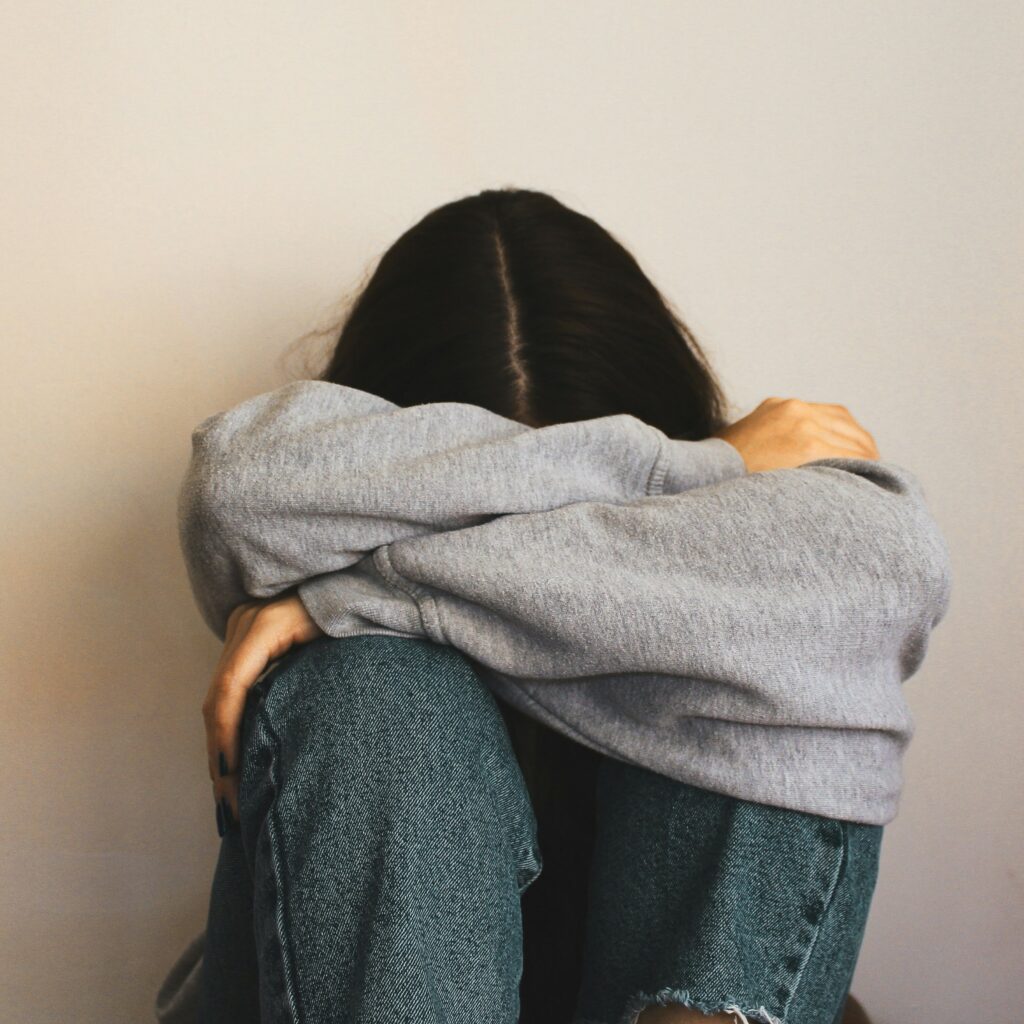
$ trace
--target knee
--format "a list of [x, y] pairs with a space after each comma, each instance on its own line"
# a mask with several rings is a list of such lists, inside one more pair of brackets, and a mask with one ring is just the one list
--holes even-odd
[[516, 883], [523, 887], [539, 872], [535, 816], [497, 701], [466, 657], [455, 649], [429, 641], [376, 634], [314, 640], [290, 656], [267, 679], [268, 686], [257, 717], [253, 764], [274, 765], [270, 773], [279, 794], [279, 814], [293, 824], [313, 809], [308, 834], [330, 830], [341, 817], [354, 829], [362, 821], [369, 833], [385, 827], [416, 831], [422, 836], [443, 832], [469, 848], [485, 840], [475, 836], [496, 837], [519, 872]]
[[425, 640], [384, 635], [362, 635], [344, 638], [320, 637], [290, 654], [273, 674], [263, 702], [263, 715], [282, 746], [283, 756], [300, 752], [386, 762], [400, 756], [405, 762], [426, 754], [434, 757], [484, 730], [492, 730], [501, 717], [494, 700], [465, 657], [454, 649]]

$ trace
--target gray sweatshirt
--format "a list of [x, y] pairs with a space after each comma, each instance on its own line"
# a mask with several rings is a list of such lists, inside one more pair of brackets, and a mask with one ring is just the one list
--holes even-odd
[[192, 434], [192, 457], [179, 494], [180, 536], [191, 583], [204, 619], [221, 640], [230, 610], [245, 599], [275, 597], [293, 586], [320, 629], [333, 636], [379, 633], [425, 638], [462, 650], [497, 694], [548, 725], [602, 752], [688, 783], [748, 800], [880, 825], [896, 815], [903, 753], [914, 726], [900, 686], [922, 663], [931, 630], [946, 613], [951, 583], [949, 552], [914, 475], [891, 462], [853, 458], [822, 458], [795, 468], [749, 473], [738, 451], [724, 439], [675, 440], [628, 413], [535, 428], [466, 403], [442, 402], [402, 408], [374, 394], [329, 382], [304, 380], [285, 385], [204, 420]]
[[[749, 473], [738, 451], [724, 439], [676, 440], [627, 413], [535, 429], [468, 403], [440, 402], [404, 408], [369, 393], [329, 382], [296, 381], [209, 417], [193, 430], [191, 459], [179, 495], [180, 539], [193, 592], [205, 621], [221, 640], [234, 605], [295, 589], [317, 625], [333, 637], [378, 633], [430, 639], [463, 651], [495, 694], [580, 743], [687, 783], [751, 801], [881, 825], [896, 814], [901, 784], [901, 758], [914, 728], [901, 685], [921, 666], [930, 632], [947, 611], [951, 586], [950, 553], [913, 474], [892, 462], [840, 457], [815, 460], [795, 468]], [[157, 998], [157, 1016], [166, 1022], [192, 1020], [203, 939], [201, 932], [180, 955]]]

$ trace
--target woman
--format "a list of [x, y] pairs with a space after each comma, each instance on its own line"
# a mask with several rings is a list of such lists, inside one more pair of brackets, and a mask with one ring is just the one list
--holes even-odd
[[722, 1020], [831, 1024], [841, 1020], [875, 882], [882, 827], [896, 812], [900, 756], [912, 729], [899, 685], [916, 670], [949, 598], [948, 554], [914, 477], [880, 458], [871, 436], [840, 406], [771, 399], [729, 426], [720, 390], [694, 339], [625, 249], [605, 229], [541, 192], [487, 191], [436, 209], [392, 245], [352, 307], [326, 371], [207, 419], [193, 434], [193, 459], [181, 493], [182, 542], [200, 610], [226, 644], [203, 708], [222, 845], [211, 896], [202, 971], [202, 1021], [257, 1021], [574, 1021], [603, 1024]]

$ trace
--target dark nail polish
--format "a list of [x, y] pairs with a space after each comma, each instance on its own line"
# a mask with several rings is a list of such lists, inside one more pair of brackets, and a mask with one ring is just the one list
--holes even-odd
[[228, 769], [226, 759], [224, 754], [221, 750], [218, 755], [219, 772], [221, 776], [226, 776], [228, 773]]
[[225, 833], [225, 829], [222, 808], [219, 802], [216, 807], [216, 814], [218, 834], [219, 836], [223, 837]]
[[221, 797], [221, 804], [223, 809], [222, 814], [225, 825], [225, 829], [232, 827], [235, 823], [234, 817], [231, 806], [226, 797]]

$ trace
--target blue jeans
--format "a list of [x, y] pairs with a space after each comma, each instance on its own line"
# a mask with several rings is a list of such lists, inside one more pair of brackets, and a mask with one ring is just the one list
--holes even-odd
[[838, 1024], [860, 948], [877, 873], [882, 828], [759, 805], [705, 791], [594, 752], [514, 713], [492, 695], [467, 658], [454, 649], [413, 638], [368, 635], [343, 638], [322, 637], [287, 653], [249, 692], [244, 719], [239, 821], [222, 839], [210, 897], [202, 982], [202, 1024], [462, 1024], [546, 1024], [630, 1024], [648, 1003], [682, 1003], [710, 1013], [735, 1008], [751, 1021]]

